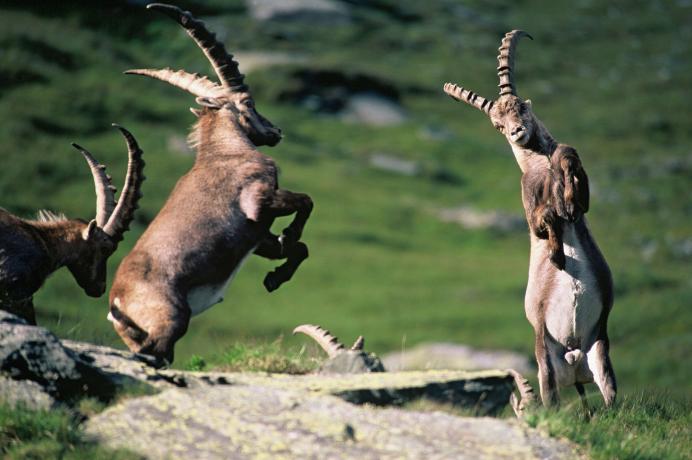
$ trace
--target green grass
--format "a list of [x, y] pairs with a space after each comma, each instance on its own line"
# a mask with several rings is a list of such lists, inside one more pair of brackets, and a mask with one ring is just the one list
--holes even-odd
[[[589, 1], [508, 1], [352, 2], [353, 21], [340, 27], [303, 26], [287, 23], [258, 24], [248, 19], [240, 2], [183, 2], [183, 7], [215, 16], [229, 50], [275, 50], [309, 55], [310, 67], [360, 73], [386, 81], [398, 91], [410, 120], [398, 127], [374, 127], [352, 124], [277, 100], [277, 95], [294, 85], [290, 68], [273, 68], [247, 73], [259, 110], [284, 130], [285, 139], [276, 147], [262, 149], [280, 164], [282, 187], [311, 194], [316, 207], [304, 233], [311, 255], [290, 283], [268, 295], [260, 283], [274, 263], [251, 257], [226, 294], [224, 302], [193, 320], [187, 334], [176, 346], [176, 366], [201, 367], [200, 359], [210, 363], [230, 349], [274, 341], [302, 323], [321, 323], [347, 343], [364, 334], [368, 350], [380, 353], [426, 341], [456, 341], [479, 347], [509, 348], [532, 356], [533, 336], [523, 311], [529, 241], [524, 231], [507, 234], [465, 229], [436, 220], [435, 209], [463, 204], [521, 214], [519, 171], [506, 143], [480, 112], [446, 98], [440, 88], [445, 81], [456, 81], [489, 98], [496, 94], [495, 55], [503, 32], [522, 27], [535, 37], [520, 43], [516, 77], [519, 94], [532, 99], [536, 112], [557, 139], [577, 147], [594, 187], [588, 222], [615, 275], [616, 299], [609, 325], [613, 361], [623, 397], [666, 390], [676, 402], [690, 396], [692, 334], [691, 219], [692, 70], [689, 2], [635, 0], [624, 4]], [[88, 219], [94, 210], [94, 196], [88, 170], [69, 143], [75, 141], [91, 150], [121, 184], [126, 166], [125, 144], [109, 123], [118, 122], [134, 133], [145, 152], [147, 182], [137, 219], [109, 263], [110, 276], [154, 216], [179, 177], [192, 165], [192, 158], [168, 148], [171, 136], [184, 137], [194, 118], [187, 110], [193, 98], [156, 81], [121, 75], [126, 68], [170, 66], [208, 74], [209, 68], [196, 46], [169, 19], [119, 1], [81, 2], [79, 6], [46, 7], [36, 2], [7, 1], [0, 8], [0, 206], [26, 217], [43, 207]], [[35, 298], [39, 322], [64, 337], [123, 347], [107, 320], [107, 301], [85, 297], [64, 269], [53, 276]], [[378, 152], [420, 162], [425, 173], [411, 178], [374, 170], [367, 159]], [[305, 340], [288, 336], [281, 344], [291, 351]], [[440, 171], [455, 180], [440, 180]]]
[[112, 450], [99, 446], [86, 438], [81, 429], [79, 418], [72, 413], [65, 409], [56, 409], [35, 411], [20, 407], [11, 407], [5, 404], [0, 404], [0, 455], [5, 459], [58, 459], [62, 460], [121, 459], [126, 460], [142, 458], [135, 454], [124, 450]]
[[272, 342], [266, 343], [236, 343], [222, 352], [211, 356], [207, 359], [194, 354], [183, 366], [184, 369], [194, 371], [245, 372], [259, 372], [293, 374], [304, 374], [316, 370], [319, 365], [325, 357], [317, 355], [317, 351], [313, 349], [287, 347], [283, 344], [283, 340], [280, 338]]
[[557, 411], [541, 410], [526, 417], [530, 425], [543, 430], [556, 437], [565, 437], [577, 443], [588, 457], [594, 460], [619, 459], [644, 460], [665, 459], [676, 459], [683, 460], [692, 458], [692, 449], [689, 442], [692, 437], [692, 402], [688, 399], [676, 401], [668, 394], [633, 393], [624, 397], [611, 411], [599, 407], [590, 419], [586, 420], [577, 400]]

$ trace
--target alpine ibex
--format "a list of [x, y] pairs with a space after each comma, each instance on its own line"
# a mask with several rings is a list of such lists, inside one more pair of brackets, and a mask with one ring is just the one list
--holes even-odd
[[302, 333], [314, 339], [327, 354], [329, 359], [321, 365], [320, 372], [325, 373], [353, 373], [384, 372], [385, 369], [381, 361], [375, 354], [364, 351], [364, 340], [363, 336], [359, 336], [351, 347], [347, 349], [340, 341], [327, 330], [315, 325], [305, 324], [297, 327], [293, 330], [293, 334]]
[[33, 295], [42, 285], [49, 275], [62, 266], [67, 266], [81, 288], [91, 297], [100, 297], [106, 290], [106, 263], [108, 258], [116, 249], [133, 218], [140, 196], [141, 183], [144, 179], [142, 153], [132, 135], [125, 129], [114, 124], [122, 132], [128, 147], [129, 163], [124, 187], [117, 204], [114, 197], [115, 190], [104, 166], [98, 163], [89, 152], [77, 145], [73, 144], [83, 155], [91, 169], [96, 191], [96, 218], [89, 222], [79, 219], [71, 219], [45, 211], [40, 211], [37, 220], [24, 220], [0, 208], [0, 308], [20, 316], [32, 324], [36, 324], [33, 303]]
[[613, 302], [612, 278], [609, 268], [590, 232], [585, 217], [589, 203], [588, 181], [575, 150], [569, 146], [558, 144], [533, 112], [530, 101], [519, 98], [515, 88], [513, 74], [516, 45], [520, 38], [529, 35], [518, 29], [506, 34], [499, 49], [498, 66], [500, 96], [495, 102], [449, 82], [444, 85], [445, 92], [455, 99], [469, 104], [483, 111], [499, 131], [507, 138], [522, 172], [522, 199], [530, 229], [531, 252], [528, 283], [525, 298], [526, 315], [535, 330], [535, 348], [541, 397], [545, 405], [558, 404], [558, 387], [574, 385], [584, 401], [584, 383], [596, 382], [608, 407], [614, 402], [616, 394], [616, 380], [609, 356], [607, 321]]
[[[235, 60], [200, 20], [172, 5], [151, 4], [147, 7], [168, 15], [182, 26], [202, 50], [211, 63], [221, 83], [217, 84], [202, 76], [183, 71], [140, 69], [125, 72], [155, 78], [192, 93], [202, 108], [191, 110], [199, 118], [188, 139], [198, 152], [192, 169], [180, 179], [161, 210], [118, 269], [110, 295], [110, 312], [108, 316], [118, 333], [131, 350], [173, 362], [175, 342], [186, 332], [190, 318], [221, 301], [224, 292], [245, 259], [252, 253], [270, 259], [288, 259], [264, 278], [264, 287], [271, 292], [290, 279], [300, 264], [308, 255], [307, 246], [299, 240], [313, 206], [310, 196], [278, 188], [277, 169], [274, 160], [255, 149], [262, 145], [275, 146], [281, 139], [281, 131], [255, 111], [253, 99]], [[275, 218], [294, 213], [295, 217], [279, 237], [269, 232]]]

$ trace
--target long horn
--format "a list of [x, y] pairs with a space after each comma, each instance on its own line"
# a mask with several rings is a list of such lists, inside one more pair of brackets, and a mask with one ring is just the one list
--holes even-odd
[[536, 401], [536, 396], [533, 389], [530, 385], [527, 379], [523, 377], [520, 373], [512, 369], [508, 369], [507, 371], [513, 378], [520, 396], [518, 401], [513, 392], [510, 399], [510, 403], [517, 417], [522, 417], [526, 408], [532, 406]]
[[170, 17], [180, 24], [200, 47], [212, 65], [224, 88], [231, 91], [247, 91], [247, 86], [243, 83], [244, 79], [244, 75], [239, 71], [237, 62], [233, 59], [233, 55], [227, 52], [223, 44], [217, 40], [214, 33], [210, 32], [202, 21], [198, 20], [188, 11], [184, 11], [177, 6], [159, 3], [152, 3], [147, 5], [147, 9], [152, 9], [160, 12]]
[[293, 334], [299, 333], [299, 332], [307, 335], [315, 340], [328, 355], [330, 359], [334, 357], [345, 349], [344, 345], [340, 343], [336, 337], [332, 335], [329, 331], [315, 325], [305, 324], [297, 327], [293, 330]]
[[505, 35], [499, 48], [498, 63], [497, 69], [499, 80], [500, 96], [509, 95], [516, 95], [516, 89], [513, 74], [514, 70], [515, 52], [518, 41], [523, 37], [527, 37], [534, 40], [529, 34], [521, 30], [513, 30]]
[[120, 130], [126, 141], [128, 148], [128, 167], [124, 185], [117, 204], [114, 210], [103, 229], [106, 234], [110, 235], [115, 242], [122, 241], [124, 232], [128, 230], [128, 228], [134, 217], [134, 212], [138, 207], [138, 201], [142, 197], [141, 190], [141, 185], [145, 178], [143, 174], [143, 169], [145, 164], [142, 158], [142, 152], [133, 136], [130, 132], [116, 124], [112, 125]]
[[191, 93], [196, 96], [201, 97], [218, 97], [224, 94], [226, 90], [206, 77], [198, 74], [191, 74], [183, 70], [174, 71], [168, 68], [164, 69], [133, 69], [123, 72], [127, 74], [143, 75], [163, 81]]
[[445, 93], [446, 93], [453, 98], [459, 101], [464, 102], [477, 108], [488, 115], [494, 103], [493, 101], [482, 97], [471, 91], [455, 84], [451, 83], [445, 83], [444, 88]]
[[105, 166], [99, 163], [91, 154], [91, 153], [76, 143], [72, 143], [73, 147], [80, 151], [86, 160], [90, 168], [93, 178], [96, 195], [96, 215], [95, 219], [97, 226], [103, 228], [114, 209], [116, 205], [114, 196], [116, 189], [112, 184], [110, 176], [106, 172]]

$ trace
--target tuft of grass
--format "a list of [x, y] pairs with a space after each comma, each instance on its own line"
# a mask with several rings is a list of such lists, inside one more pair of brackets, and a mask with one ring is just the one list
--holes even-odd
[[259, 372], [297, 374], [305, 374], [316, 369], [323, 358], [317, 358], [315, 353], [310, 352], [304, 347], [299, 349], [293, 348], [286, 348], [283, 344], [283, 337], [268, 343], [236, 343], [221, 353], [210, 358], [209, 362], [198, 356], [193, 356], [184, 367], [189, 370], [208, 370], [230, 372]]
[[13, 407], [4, 403], [0, 403], [0, 456], [5, 459], [83, 459], [87, 460], [94, 459], [138, 459], [142, 457], [124, 450], [111, 450], [99, 446], [85, 437], [80, 426], [80, 421], [82, 417], [65, 409], [39, 410], [31, 410], [21, 406]]
[[558, 410], [540, 409], [526, 417], [529, 425], [543, 430], [553, 437], [565, 437], [576, 443], [594, 460], [617, 459], [646, 460], [661, 459], [692, 460], [692, 399], [677, 400], [664, 393], [634, 393], [625, 396], [611, 409], [599, 407], [590, 419], [585, 419], [583, 412], [577, 408], [579, 402], [564, 406]]

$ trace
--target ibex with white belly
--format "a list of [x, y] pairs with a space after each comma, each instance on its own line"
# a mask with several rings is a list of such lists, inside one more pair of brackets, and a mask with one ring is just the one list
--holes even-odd
[[144, 179], [142, 153], [132, 135], [123, 128], [118, 127], [126, 139], [129, 157], [128, 171], [120, 198], [116, 205], [113, 187], [104, 167], [97, 162], [88, 151], [77, 145], [73, 144], [84, 156], [91, 170], [95, 185], [97, 201], [96, 218], [89, 222], [79, 219], [71, 219], [42, 210], [37, 220], [24, 220], [0, 208], [0, 308], [22, 317], [32, 324], [36, 324], [33, 297], [49, 275], [62, 266], [67, 266], [81, 288], [91, 297], [100, 297], [106, 290], [106, 263], [108, 258], [116, 249], [133, 218], [137, 203], [141, 196], [140, 187]]
[[584, 214], [588, 211], [589, 201], [588, 180], [574, 148], [557, 143], [533, 112], [530, 101], [517, 97], [513, 76], [515, 49], [520, 38], [529, 34], [515, 30], [506, 34], [499, 49], [498, 66], [500, 97], [494, 101], [481, 97], [470, 91], [451, 83], [444, 84], [444, 91], [455, 99], [469, 104], [481, 110], [490, 117], [492, 123], [507, 138], [522, 172], [522, 198], [530, 230], [531, 249], [528, 285], [525, 298], [526, 314], [535, 331], [535, 348], [541, 397], [545, 405], [558, 404], [558, 387], [574, 385], [585, 403], [583, 383], [596, 382], [608, 407], [614, 402], [616, 394], [616, 380], [609, 356], [609, 342], [607, 332], [607, 319], [613, 303], [613, 290], [610, 270], [589, 229]]
[[[175, 6], [151, 3], [148, 8], [164, 13], [182, 25], [210, 61], [221, 84], [214, 83], [205, 77], [183, 71], [141, 69], [125, 72], [156, 78], [192, 93], [202, 108], [191, 110], [199, 119], [190, 136], [190, 141], [197, 149], [196, 160], [191, 170], [181, 178], [161, 210], [118, 269], [110, 295], [110, 319], [118, 333], [130, 349], [173, 362], [175, 342], [185, 334], [191, 317], [220, 302], [227, 287], [245, 259], [252, 253], [271, 259], [287, 259], [285, 263], [265, 276], [264, 285], [268, 291], [273, 291], [290, 278], [308, 254], [307, 246], [299, 240], [313, 205], [309, 196], [278, 188], [277, 169], [273, 160], [256, 149], [257, 145], [275, 146], [281, 139], [281, 132], [255, 110], [253, 101], [237, 63], [202, 22]], [[270, 228], [275, 218], [294, 213], [295, 217], [280, 237], [272, 234]]]

